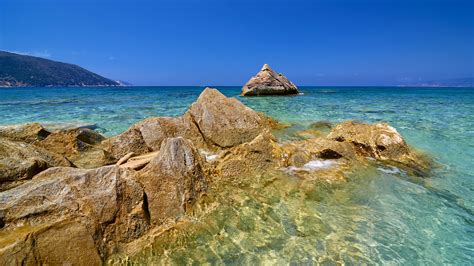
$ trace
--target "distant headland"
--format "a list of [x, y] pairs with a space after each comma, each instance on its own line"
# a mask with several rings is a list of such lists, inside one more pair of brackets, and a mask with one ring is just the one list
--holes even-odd
[[62, 86], [67, 87], [98, 86], [118, 86], [122, 85], [120, 82], [114, 81], [101, 76], [76, 65], [54, 61], [42, 58], [0, 51], [0, 87], [58, 87]]

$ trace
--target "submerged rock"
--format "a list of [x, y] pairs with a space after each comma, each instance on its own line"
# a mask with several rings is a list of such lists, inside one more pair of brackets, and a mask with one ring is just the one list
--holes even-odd
[[2, 137], [10, 140], [19, 141], [27, 143], [31, 143], [45, 139], [50, 133], [45, 129], [44, 129], [42, 125], [38, 123], [28, 123], [30, 124], [18, 125], [4, 126], [0, 126], [0, 137]]
[[26, 180], [30, 179], [35, 175], [48, 168], [58, 166], [72, 166], [71, 162], [59, 155], [48, 151], [42, 148], [30, 144], [12, 141], [6, 139], [0, 138], [0, 191], [13, 187], [20, 184]]
[[157, 156], [153, 158], [149, 164], [139, 172], [138, 179], [143, 185], [148, 198], [148, 204], [152, 223], [157, 224], [161, 224], [167, 221], [173, 221], [187, 213], [191, 213], [193, 204], [200, 194], [206, 190], [207, 186], [207, 182], [202, 169], [202, 162], [201, 157], [192, 143], [192, 142], [181, 137], [169, 138], [162, 142], [160, 150]]
[[44, 148], [50, 151], [64, 156], [74, 163], [77, 166], [83, 168], [94, 168], [114, 163], [116, 161], [109, 153], [98, 146], [105, 138], [101, 135], [93, 130], [85, 128], [75, 128], [77, 129], [62, 130], [54, 132], [49, 135], [43, 140], [37, 143], [36, 145]]
[[2, 224], [0, 232], [1, 237], [0, 264], [4, 265], [13, 263], [26, 262], [30, 264], [61, 264], [65, 262], [74, 264], [91, 263], [95, 265], [100, 264], [102, 258], [117, 250], [122, 243], [126, 243], [135, 239], [142, 235], [149, 228], [149, 219], [146, 200], [143, 190], [139, 184], [133, 180], [133, 172], [114, 166], [108, 166], [91, 170], [72, 168], [52, 168], [42, 172], [29, 182], [15, 188], [0, 193], [0, 209]]
[[242, 89], [242, 95], [245, 96], [273, 95], [282, 95], [299, 94], [298, 90], [296, 86], [284, 76], [280, 72], [280, 74], [275, 73], [268, 64], [265, 64], [257, 75], [253, 77], [246, 83]]

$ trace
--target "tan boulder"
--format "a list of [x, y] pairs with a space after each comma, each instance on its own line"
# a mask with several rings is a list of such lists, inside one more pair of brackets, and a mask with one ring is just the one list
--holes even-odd
[[154, 151], [159, 150], [164, 139], [176, 137], [183, 137], [192, 141], [196, 147], [209, 149], [213, 150], [232, 147], [250, 141], [267, 128], [281, 128], [285, 126], [276, 121], [250, 109], [234, 98], [228, 98], [215, 89], [206, 88], [183, 116], [177, 117], [156, 117], [148, 118], [132, 126], [124, 133], [103, 141], [101, 145], [104, 149], [113, 155], [117, 160], [131, 152], [137, 155], [142, 155]]
[[381, 123], [373, 125], [351, 121], [347, 121], [337, 125], [328, 136], [329, 139], [335, 140], [341, 142], [348, 142], [353, 144], [356, 148], [358, 154], [365, 156], [369, 156], [377, 159], [384, 160], [390, 159], [397, 160], [403, 156], [408, 155], [410, 151], [408, 146], [396, 129], [387, 124]]
[[204, 145], [203, 139], [196, 126], [189, 117], [189, 115], [185, 115], [180, 117], [154, 117], [148, 118], [134, 125], [122, 134], [104, 141], [102, 145], [105, 149], [112, 153], [116, 158], [120, 158], [129, 152], [133, 152], [137, 155], [145, 154], [151, 151], [155, 151], [160, 149], [162, 141], [167, 138], [182, 136], [193, 141], [197, 145]]
[[284, 76], [273, 71], [268, 64], [264, 64], [264, 65], [260, 71], [257, 75], [253, 77], [246, 83], [242, 89], [242, 95], [245, 96], [274, 95], [280, 95], [299, 94], [298, 90], [296, 86]]
[[42, 148], [30, 144], [12, 141], [6, 139], [0, 138], [0, 191], [11, 188], [22, 183], [26, 180], [30, 179], [35, 175], [44, 170], [50, 167], [61, 166], [72, 166], [72, 164], [65, 158], [57, 154], [48, 151]]
[[188, 113], [198, 128], [206, 142], [211, 145], [215, 145], [222, 148], [229, 148], [252, 140], [263, 131], [263, 129], [268, 127], [268, 122], [265, 117], [246, 106], [236, 99], [226, 97], [216, 89], [206, 88], [201, 94], [196, 102], [191, 105]]
[[65, 264], [72, 265], [101, 265], [102, 261], [92, 236], [84, 225], [76, 221], [65, 221], [54, 224], [41, 227], [21, 227], [17, 230], [13, 232], [0, 232], [0, 247], [5, 247], [0, 250], [0, 265], [61, 265]]
[[[9, 261], [19, 261], [24, 255], [20, 250], [35, 254], [33, 264], [43, 263], [54, 264], [62, 257], [72, 259], [63, 261], [74, 265], [89, 261], [96, 262], [97, 253], [103, 258], [120, 248], [121, 243], [126, 243], [135, 239], [142, 235], [149, 228], [149, 217], [147, 207], [146, 198], [142, 188], [133, 178], [133, 172], [114, 166], [108, 166], [90, 170], [71, 168], [52, 168], [42, 172], [29, 182], [4, 192], [0, 192], [0, 216], [3, 227], [0, 231], [4, 243], [4, 248], [0, 249], [0, 258], [8, 257]], [[76, 241], [68, 244], [68, 239]], [[64, 250], [69, 246], [72, 250]]]
[[376, 158], [375, 159], [399, 166], [413, 174], [420, 176], [426, 176], [431, 168], [431, 160], [420, 154], [412, 150], [406, 143], [396, 129], [385, 123], [372, 124], [360, 123], [352, 121], [347, 121], [334, 127], [327, 138], [340, 142], [351, 143], [354, 147], [356, 152], [359, 156]]
[[64, 156], [74, 163], [77, 166], [83, 168], [94, 168], [114, 163], [117, 160], [109, 153], [97, 145], [106, 138], [91, 129], [83, 128], [76, 128], [74, 129], [62, 130], [54, 132], [49, 135], [43, 140], [35, 144], [50, 151]]
[[5, 138], [10, 140], [19, 141], [27, 143], [31, 143], [45, 139], [50, 133], [45, 129], [38, 123], [30, 123], [28, 124], [18, 125], [0, 126], [0, 138]]
[[218, 161], [215, 174], [219, 179], [223, 179], [245, 175], [256, 174], [260, 174], [272, 168], [277, 168], [280, 162], [281, 150], [279, 146], [278, 146], [274, 137], [269, 131], [264, 131], [264, 132], [255, 137], [252, 141], [242, 144], [231, 149]]
[[148, 204], [152, 223], [157, 224], [161, 224], [167, 221], [173, 221], [186, 214], [192, 212], [192, 208], [195, 201], [207, 188], [207, 182], [202, 169], [202, 159], [192, 142], [181, 137], [167, 139], [162, 142], [160, 150], [157, 156], [151, 160], [149, 164], [139, 172], [138, 179], [143, 185], [148, 198]]
[[119, 159], [131, 152], [138, 155], [147, 153], [151, 151], [151, 150], [146, 144], [145, 140], [144, 140], [139, 128], [133, 126], [121, 134], [107, 139], [102, 142], [100, 146], [106, 151], [110, 153], [114, 158]]

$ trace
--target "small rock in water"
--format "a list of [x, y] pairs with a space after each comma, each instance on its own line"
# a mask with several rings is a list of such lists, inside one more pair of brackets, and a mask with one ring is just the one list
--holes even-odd
[[283, 95], [298, 94], [299, 92], [296, 86], [284, 76], [280, 73], [279, 75], [273, 71], [268, 64], [265, 64], [257, 75], [253, 77], [246, 83], [242, 89], [242, 96], [248, 96], [271, 95]]

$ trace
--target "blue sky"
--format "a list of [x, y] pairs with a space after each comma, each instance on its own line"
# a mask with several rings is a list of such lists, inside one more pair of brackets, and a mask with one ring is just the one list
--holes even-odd
[[124, 80], [137, 85], [242, 85], [266, 62], [298, 85], [392, 85], [431, 80], [474, 76], [474, 1], [383, 1], [328, 1], [278, 0], [274, 1], [256, 0], [163, 1], [87, 0], [0, 0], [0, 50], [13, 51], [76, 64], [110, 78]]

